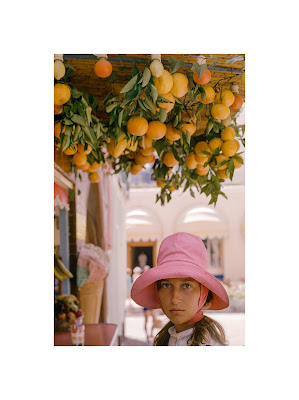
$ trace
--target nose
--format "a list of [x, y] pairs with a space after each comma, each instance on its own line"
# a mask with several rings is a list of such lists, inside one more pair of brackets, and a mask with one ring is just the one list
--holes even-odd
[[171, 300], [174, 305], [179, 304], [181, 301], [181, 294], [179, 289], [174, 288], [172, 292], [172, 295]]

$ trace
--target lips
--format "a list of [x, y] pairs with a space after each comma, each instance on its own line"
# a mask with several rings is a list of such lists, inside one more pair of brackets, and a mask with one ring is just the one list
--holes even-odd
[[181, 309], [172, 309], [170, 310], [169, 310], [171, 314], [176, 315], [180, 315], [185, 311]]

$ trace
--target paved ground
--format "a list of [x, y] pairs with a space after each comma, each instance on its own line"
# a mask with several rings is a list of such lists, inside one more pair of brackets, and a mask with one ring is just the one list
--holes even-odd
[[[143, 308], [128, 300], [127, 301], [126, 306], [125, 329], [125, 338], [121, 345], [124, 346], [152, 346], [152, 341], [147, 342], [146, 335], [144, 328], [144, 321]], [[245, 313], [228, 313], [214, 312], [210, 312], [205, 312], [205, 314], [218, 321], [224, 327], [230, 346], [245, 346]], [[161, 311], [158, 318], [163, 325], [169, 321]], [[161, 329], [157, 327], [154, 331], [154, 336]], [[152, 323], [150, 320], [149, 325], [149, 330]]]

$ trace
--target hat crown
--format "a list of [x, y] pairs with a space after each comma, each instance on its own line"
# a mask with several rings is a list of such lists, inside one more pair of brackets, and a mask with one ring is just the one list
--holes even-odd
[[160, 247], [157, 262], [158, 266], [169, 262], [185, 261], [196, 265], [206, 270], [208, 269], [208, 265], [209, 259], [207, 251], [204, 244], [201, 239], [197, 236], [184, 232], [180, 232], [167, 237], [163, 240]]

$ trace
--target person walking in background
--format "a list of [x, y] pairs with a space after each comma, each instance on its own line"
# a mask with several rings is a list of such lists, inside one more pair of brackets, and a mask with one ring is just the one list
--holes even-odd
[[142, 250], [140, 254], [138, 256], [138, 261], [139, 267], [143, 269], [144, 265], [145, 266], [147, 262], [147, 256], [143, 250]]
[[[158, 321], [156, 317], [157, 314], [155, 309], [152, 309], [144, 307], [143, 309], [144, 311], [145, 322], [144, 326], [146, 334], [147, 340], [149, 341], [153, 339], [153, 331], [158, 325]], [[152, 324], [150, 332], [151, 332], [149, 336], [148, 332], [148, 328], [149, 318], [150, 316], [152, 319]], [[151, 268], [150, 267], [149, 265], [145, 265], [143, 269], [143, 273]]]
[[127, 268], [127, 298], [130, 298], [130, 293], [132, 286], [132, 272], [131, 268]]
[[156, 336], [154, 340], [154, 346], [216, 346], [227, 345], [224, 329], [218, 322], [204, 315], [202, 309], [215, 310], [226, 309], [229, 305], [229, 298], [222, 284], [208, 270], [209, 257], [204, 244], [199, 237], [188, 233], [180, 232], [165, 238], [162, 242], [158, 253], [157, 267], [149, 269], [140, 276], [133, 284], [131, 292], [131, 297], [133, 301], [141, 306], [154, 309], [161, 308], [170, 321], [166, 325]]
[[136, 266], [133, 270], [133, 274], [132, 278], [133, 282], [134, 283], [137, 278], [141, 275], [142, 271], [142, 269], [141, 268], [137, 266], [137, 268]]

